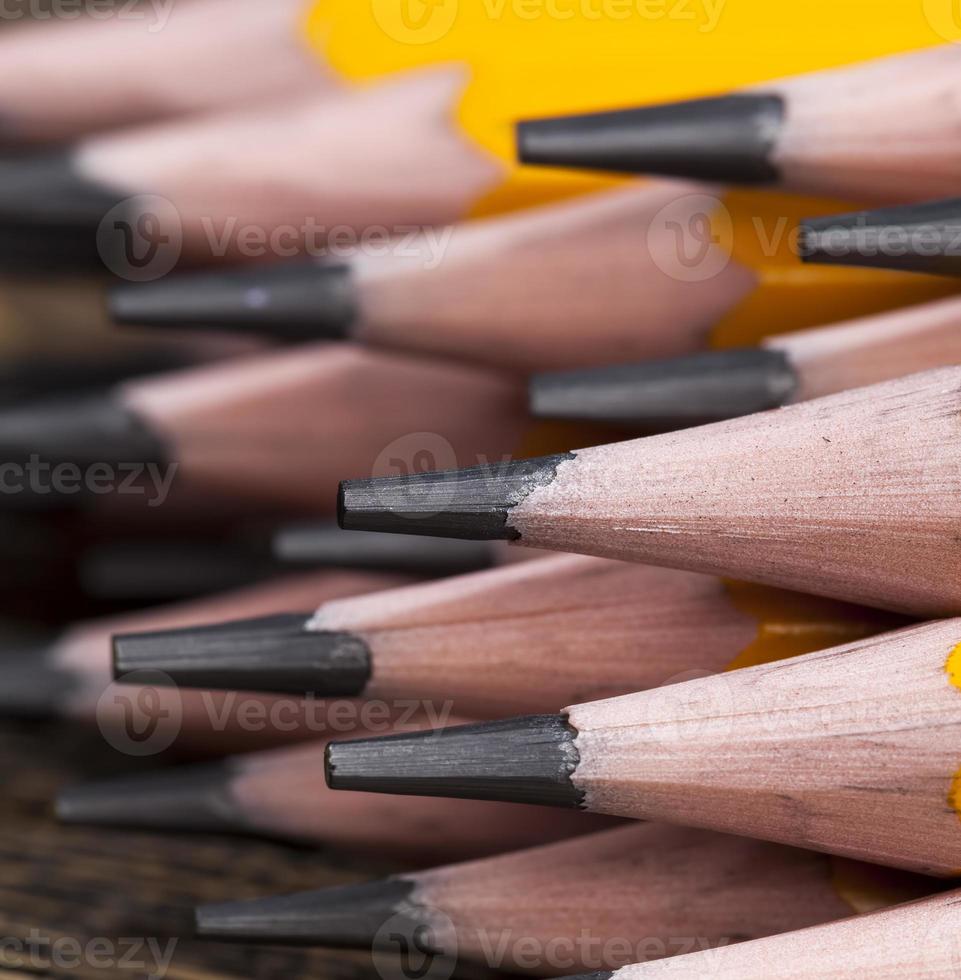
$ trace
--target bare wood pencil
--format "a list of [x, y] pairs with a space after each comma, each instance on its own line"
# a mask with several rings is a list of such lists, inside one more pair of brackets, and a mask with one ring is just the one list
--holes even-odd
[[692, 283], [674, 274], [675, 235], [664, 214], [683, 227], [689, 226], [709, 190], [692, 184], [660, 182], [443, 228], [424, 229], [373, 249], [362, 250], [342, 264], [297, 263], [168, 277], [153, 283], [118, 285], [110, 295], [113, 319], [136, 326], [205, 328], [260, 333], [285, 339], [349, 339], [371, 346], [453, 356], [518, 370], [603, 363], [607, 360], [685, 353], [703, 347], [714, 324], [759, 286], [757, 273], [735, 261], [724, 264], [717, 275]]
[[958, 792], [961, 751], [961, 620], [944, 620], [780, 662], [614, 699], [569, 707], [561, 713], [448, 730], [431, 740], [415, 736], [331, 744], [328, 754], [328, 781], [333, 788], [534, 802], [721, 830], [935, 875], [954, 876], [961, 867], [961, 821]]
[[[64, 718], [97, 725], [105, 737], [123, 737], [127, 729], [125, 714], [131, 704], [140, 704], [137, 686], [111, 693], [110, 647], [112, 633], [121, 630], [185, 626], [236, 615], [281, 613], [292, 603], [311, 603], [371, 590], [375, 591], [410, 580], [400, 574], [365, 572], [319, 572], [286, 578], [224, 595], [140, 613], [73, 625], [41, 648], [8, 653], [0, 659], [0, 716], [19, 718]], [[230, 692], [223, 694], [165, 690], [150, 683], [150, 696], [144, 699], [150, 718], [175, 718], [178, 729], [177, 745], [206, 752], [263, 747], [267, 741], [310, 738], [310, 732], [296, 726], [287, 732], [260, 726], [246, 732], [238, 723], [236, 700]], [[259, 697], [262, 707], [271, 703], [270, 697]]]
[[955, 891], [850, 920], [815, 927], [713, 951], [694, 953], [676, 960], [630, 966], [611, 974], [593, 974], [593, 980], [702, 980], [705, 976], [718, 980], [862, 980], [865, 976], [878, 980], [904, 980], [909, 977], [930, 980], [952, 980], [957, 977], [961, 951], [958, 943], [960, 892]]
[[122, 634], [114, 637], [114, 673], [117, 680], [155, 670], [180, 688], [234, 689], [379, 699], [421, 698], [437, 704], [450, 704], [460, 716], [483, 718], [552, 710], [559, 704], [602, 698], [657, 686], [670, 679], [791, 656], [891, 628], [893, 618], [864, 608], [758, 587], [745, 587], [700, 575], [578, 556], [555, 556], [513, 566], [324, 604], [317, 611], [204, 627]]
[[304, 0], [192, 0], [104, 17], [56, 18], [4, 33], [0, 40], [0, 140], [14, 146], [76, 138], [91, 132], [189, 114], [241, 108], [310, 91], [338, 90], [339, 83], [326, 69], [319, 55], [298, 37], [298, 23], [304, 15]]
[[664, 105], [530, 121], [518, 126], [519, 157], [527, 163], [777, 186], [804, 193], [884, 202], [916, 200], [919, 185], [929, 197], [956, 193], [961, 187], [954, 162], [961, 147], [958, 140], [957, 73], [961, 60], [956, 45], [946, 45], [784, 80], [772, 81], [735, 94]]
[[380, 945], [396, 951], [398, 932], [414, 949], [417, 930], [430, 937], [430, 946], [446, 956], [514, 972], [552, 977], [573, 969], [607, 969], [790, 931], [932, 893], [936, 886], [933, 880], [754, 840], [656, 824], [639, 824], [489, 859], [359, 884], [273, 898], [200, 907], [197, 914], [199, 935], [223, 941], [305, 944], [367, 949]]
[[337, 482], [345, 470], [360, 474], [444, 457], [497, 458], [516, 449], [526, 424], [519, 382], [494, 372], [336, 345], [315, 345], [133, 380], [99, 396], [21, 405], [0, 414], [0, 446], [7, 458], [27, 458], [34, 453], [52, 464], [66, 459], [82, 464], [113, 462], [151, 463], [163, 473], [174, 493], [245, 502], [248, 507], [268, 505], [297, 515], [330, 512]]
[[341, 489], [341, 525], [346, 528], [513, 540], [528, 546], [640, 561], [740, 578], [930, 617], [961, 611], [961, 546], [955, 532], [961, 513], [961, 445], [957, 429], [961, 368], [950, 367], [706, 427], [495, 467], [383, 480], [346, 482]]
[[[570, 811], [546, 822], [541, 808], [497, 803], [410, 797], [395, 801], [358, 793], [332, 793], [323, 783], [325, 745], [345, 726], [369, 733], [424, 730], [442, 721], [408, 705], [367, 704], [351, 715], [330, 713], [320, 734], [315, 732], [306, 744], [236, 755], [218, 763], [196, 764], [67, 787], [56, 799], [57, 818], [66, 823], [170, 832], [229, 833], [332, 848], [424, 866], [435, 862], [492, 856], [507, 850], [536, 846], [612, 826], [610, 818]], [[445, 723], [457, 723], [457, 718], [446, 716]]]
[[768, 338], [757, 348], [707, 352], [665, 361], [650, 361], [585, 370], [544, 374], [532, 379], [530, 389], [531, 412], [535, 417], [586, 420], [620, 424], [644, 431], [663, 431], [736, 417], [961, 362], [961, 300], [950, 298], [833, 325]]

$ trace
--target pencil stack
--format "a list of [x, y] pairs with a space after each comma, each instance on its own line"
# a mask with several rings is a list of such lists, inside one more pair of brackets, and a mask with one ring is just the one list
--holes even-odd
[[854, 0], [772, 10], [763, 0], [653, 5], [213, 0], [96, 4], [9, 4], [0, 41], [0, 756], [10, 788], [0, 806], [0, 969], [48, 976], [489, 978], [496, 976], [766, 980], [948, 980], [961, 974], [961, 710], [961, 107], [956, 24], [929, 5], [891, 9], [875, 24]]

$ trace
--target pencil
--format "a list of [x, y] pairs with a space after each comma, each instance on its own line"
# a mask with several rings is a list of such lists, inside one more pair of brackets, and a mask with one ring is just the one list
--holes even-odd
[[952, 891], [927, 899], [851, 919], [709, 951], [691, 953], [677, 960], [629, 966], [612, 973], [593, 974], [596, 980], [701, 980], [708, 975], [715, 980], [856, 980], [869, 976], [877, 980], [900, 980], [907, 977], [922, 977], [934, 980], [949, 980], [957, 974], [958, 952], [958, 905], [961, 893]]
[[[238, 755], [219, 762], [176, 767], [69, 787], [60, 792], [56, 804], [57, 818], [64, 823], [170, 832], [234, 834], [323, 847], [422, 865], [438, 861], [482, 857], [559, 840], [612, 826], [612, 819], [568, 810], [559, 820], [544, 821], [542, 809], [507, 804], [411, 797], [387, 804], [363, 793], [332, 793], [321, 779], [325, 749], [330, 737], [345, 726], [344, 715], [329, 714], [324, 730], [305, 744]], [[386, 704], [369, 705], [352, 718], [360, 731], [421, 730], [432, 724], [424, 713], [411, 716], [410, 705], [391, 710]]]
[[483, 570], [503, 563], [538, 555], [535, 551], [509, 549], [495, 542], [477, 542], [425, 537], [413, 541], [389, 534], [346, 532], [334, 522], [291, 524], [280, 528], [273, 534], [270, 549], [276, 562], [287, 567], [327, 567], [397, 571], [437, 578]]
[[954, 427], [961, 370], [952, 366], [710, 426], [505, 465], [389, 479], [349, 481], [340, 488], [340, 522], [346, 528], [483, 539], [508, 539], [527, 546], [639, 561], [733, 577], [923, 616], [942, 616], [961, 609], [961, 552], [954, 532], [959, 516], [957, 485], [959, 446]]
[[714, 325], [759, 286], [757, 273], [735, 261], [719, 264], [718, 275], [698, 282], [684, 282], [665, 259], [675, 245], [675, 235], [660, 218], [667, 207], [681, 223], [689, 224], [708, 189], [689, 184], [665, 182], [593, 195], [577, 200], [438, 229], [424, 229], [408, 242], [399, 237], [372, 254], [362, 251], [344, 264], [293, 263], [168, 277], [151, 283], [119, 285], [110, 292], [110, 311], [115, 322], [140, 326], [247, 331], [285, 340], [346, 339], [373, 346], [450, 356], [522, 370], [553, 365], [594, 364], [622, 356], [650, 357], [696, 350], [704, 345]]
[[[927, 18], [911, 10], [892, 10], [885, 22], [864, 30], [863, 11], [820, 0], [805, 5], [803, 16], [788, 8], [774, 9], [762, 0], [745, 0], [734, 23], [722, 7], [671, 11], [628, 4], [614, 12], [575, 3], [557, 10], [549, 5], [438, 4], [418, 17], [408, 17], [406, 8], [385, 9], [345, 0], [324, 0], [316, 5], [308, 29], [316, 50], [337, 75], [350, 81], [368, 81], [403, 70], [459, 65], [470, 69], [462, 88], [451, 94], [444, 114], [473, 147], [500, 158], [504, 177], [474, 209], [490, 209], [524, 196], [558, 195], [603, 183], [602, 175], [516, 166], [510, 121], [685, 99], [701, 94], [754, 86], [764, 90], [772, 78], [808, 73], [924, 47], [943, 40]], [[895, 119], [903, 127], [922, 120], [910, 97], [926, 83], [919, 72], [898, 81], [897, 101], [890, 112], [852, 109], [862, 127], [875, 118], [878, 137], [866, 141], [875, 169], [889, 150], [889, 132]], [[836, 83], [831, 83], [832, 108], [844, 105]], [[946, 67], [943, 86], [950, 88], [954, 75]], [[944, 174], [954, 171], [950, 159], [944, 160]], [[950, 99], [945, 98], [943, 112], [950, 117]]]
[[788, 190], [849, 199], [896, 202], [915, 200], [919, 181], [932, 198], [961, 190], [954, 162], [961, 147], [955, 133], [961, 117], [946, 91], [951, 91], [961, 59], [954, 44], [946, 45], [784, 80], [763, 83], [735, 93], [672, 103], [526, 121], [517, 126], [518, 156], [524, 163], [622, 173], [645, 173], [712, 181], [781, 187]]
[[807, 220], [800, 226], [799, 253], [803, 261], [825, 265], [870, 267], [954, 277], [961, 275], [961, 198], [866, 211]]
[[[412, 942], [416, 929], [431, 936], [431, 946], [446, 956], [506, 971], [552, 977], [571, 970], [614, 969], [635, 962], [681, 954], [688, 948], [714, 948], [842, 919], [852, 914], [933, 893], [934, 880], [754, 840], [656, 824], [637, 824], [502, 856], [374, 881], [260, 900], [203, 906], [197, 910], [198, 935], [221, 941], [397, 950], [397, 933]], [[518, 921], [518, 897], [523, 903], [522, 921]]]
[[322, 697], [358, 696], [387, 702], [414, 697], [451, 705], [462, 717], [485, 718], [550, 710], [574, 700], [593, 700], [657, 686], [672, 678], [794, 655], [882, 631], [891, 621], [868, 610], [772, 590], [738, 587], [704, 576], [577, 556], [561, 556], [325, 604], [315, 612], [201, 627], [114, 636], [114, 676], [118, 681], [155, 671], [178, 687], [318, 695]]
[[[172, 718], [179, 730], [178, 743], [189, 749], [203, 751], [260, 747], [275, 739], [303, 739], [310, 736], [309, 730], [297, 725], [285, 732], [261, 725], [246, 730], [238, 723], [233, 696], [166, 690], [154, 685], [154, 678], [141, 675], [142, 684], [117, 697], [108, 696], [111, 685], [110, 648], [112, 634], [117, 631], [182, 626], [244, 615], [280, 614], [291, 604], [306, 604], [401, 584], [405, 579], [399, 575], [353, 572], [319, 572], [255, 586], [224, 595], [151, 611], [75, 624], [39, 647], [4, 653], [0, 659], [0, 716], [35, 719], [62, 718], [97, 725], [104, 736], [123, 739], [128, 728], [125, 713], [133, 702], [141, 705], [148, 718]], [[140, 700], [136, 696], [148, 679], [150, 695]], [[261, 709], [272, 700], [260, 697]]]
[[759, 347], [704, 353], [670, 360], [616, 365], [598, 369], [543, 374], [530, 380], [530, 411], [535, 418], [577, 420], [621, 425], [644, 431], [665, 431], [732, 418], [883, 381], [961, 361], [961, 300], [946, 300], [763, 340]]
[[22, 459], [35, 455], [52, 464], [68, 459], [78, 464], [151, 464], [175, 493], [246, 502], [248, 507], [267, 505], [299, 515], [329, 511], [338, 479], [345, 471], [357, 474], [444, 458], [493, 458], [515, 449], [525, 428], [523, 397], [516, 381], [488, 371], [339, 346], [318, 345], [235, 360], [131, 381], [102, 395], [21, 405], [0, 415], [0, 445], [7, 459]]
[[304, 0], [273, 0], [268, 5], [255, 0], [193, 0], [183, 3], [101, 12], [100, 16], [51, 18], [4, 33], [0, 41], [0, 139], [11, 147], [73, 139], [89, 133], [147, 121], [249, 106], [306, 91], [336, 90], [337, 84], [304, 36]]
[[327, 779], [331, 788], [503, 800], [575, 808], [635, 818], [659, 820], [750, 836], [933, 875], [954, 876], [961, 861], [958, 803], [958, 761], [961, 742], [957, 664], [961, 621], [945, 619], [787, 660], [608, 700], [568, 707], [560, 714], [531, 716], [448, 730], [429, 739], [414, 735], [331, 744], [328, 753]]

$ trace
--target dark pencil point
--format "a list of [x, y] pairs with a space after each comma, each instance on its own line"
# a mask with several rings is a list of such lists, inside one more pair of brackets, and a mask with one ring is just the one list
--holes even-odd
[[784, 100], [778, 95], [735, 95], [689, 101], [666, 105], [521, 122], [517, 129], [518, 157], [523, 163], [627, 173], [645, 173], [704, 180], [751, 184], [773, 182], [780, 176], [771, 156], [781, 132], [784, 115]]
[[426, 924], [426, 918], [418, 916], [418, 907], [410, 901], [415, 885], [398, 877], [379, 881], [245, 902], [204, 905], [196, 910], [197, 935], [209, 939], [247, 943], [319, 945], [342, 948], [369, 949], [374, 946], [383, 927], [389, 922], [392, 935], [402, 932], [408, 936]]
[[651, 432], [663, 432], [723, 420], [779, 407], [791, 399], [798, 386], [798, 378], [784, 352], [754, 348], [711, 352], [676, 359], [579, 371], [545, 374], [534, 377], [530, 385], [530, 409], [534, 418], [580, 420], [619, 424]]
[[45, 401], [3, 410], [0, 414], [0, 459], [26, 461], [35, 456], [48, 463], [72, 462], [80, 464], [109, 463], [166, 463], [168, 454], [163, 442], [138, 418], [109, 394], [104, 396], [81, 396], [71, 399]]
[[806, 220], [800, 227], [799, 254], [804, 262], [833, 265], [883, 268], [957, 277], [961, 275], [961, 198], [942, 201], [866, 211]]
[[221, 330], [261, 334], [287, 341], [346, 338], [356, 315], [356, 302], [350, 269], [345, 266], [322, 266], [315, 263], [296, 263], [217, 273], [203, 273], [174, 276], [148, 283], [116, 285], [108, 294], [108, 311], [114, 322], [142, 326]]
[[102, 269], [106, 256], [101, 255], [98, 245], [98, 229], [105, 216], [130, 196], [100, 185], [82, 174], [71, 151], [39, 155], [9, 156], [0, 160], [0, 267], [32, 271], [67, 269], [87, 270]]
[[426, 537], [413, 539], [392, 534], [363, 533], [346, 531], [333, 524], [309, 524], [284, 528], [273, 538], [273, 553], [278, 561], [289, 564], [361, 569], [391, 570], [435, 577], [463, 574], [492, 567], [495, 555], [487, 543]]
[[510, 512], [536, 489], [549, 485], [556, 476], [558, 467], [575, 455], [567, 454], [466, 469], [389, 478], [347, 481], [340, 486], [338, 505], [339, 524], [345, 529], [481, 540], [517, 540], [521, 535], [510, 525]]
[[244, 690], [281, 693], [353, 696], [361, 694], [370, 678], [370, 655], [365, 641], [349, 633], [316, 632], [305, 629], [310, 613], [280, 615], [203, 627], [114, 636], [114, 677], [121, 682], [142, 671], [158, 671], [177, 686], [210, 690]]
[[46, 719], [60, 716], [66, 708], [72, 695], [81, 685], [80, 678], [59, 666], [48, 651], [43, 648], [20, 653], [0, 656], [0, 716], [7, 718], [28, 719]]
[[576, 808], [582, 804], [583, 796], [570, 779], [580, 760], [574, 742], [576, 734], [561, 715], [543, 715], [372, 739], [330, 743], [326, 752], [327, 784], [333, 789], [421, 796], [433, 796], [524, 803]]
[[56, 812], [58, 819], [65, 823], [166, 830], [206, 832], [244, 832], [250, 829], [249, 823], [234, 798], [231, 789], [234, 772], [230, 763], [219, 764], [102, 781], [65, 790], [57, 797]]

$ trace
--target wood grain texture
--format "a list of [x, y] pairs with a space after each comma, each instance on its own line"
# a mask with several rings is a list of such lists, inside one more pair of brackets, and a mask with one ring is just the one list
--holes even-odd
[[961, 619], [922, 625], [787, 661], [569, 709], [569, 720], [578, 732], [575, 745], [582, 758], [572, 780], [585, 794], [587, 807], [597, 812], [677, 822], [747, 835], [935, 875], [952, 876], [961, 871], [961, 817], [950, 794], [961, 764], [961, 690], [947, 673], [948, 660], [961, 640]]
[[[308, 91], [271, 108], [170, 122], [85, 140], [76, 151], [77, 168], [88, 178], [124, 192], [157, 194], [172, 202], [180, 218], [185, 255], [200, 261], [260, 258], [282, 252], [288, 257], [308, 248], [314, 254], [330, 240], [342, 244], [345, 232], [359, 235], [377, 228], [384, 235], [410, 226], [444, 224], [465, 218], [474, 200], [501, 181], [505, 166], [459, 133], [449, 113], [468, 82], [466, 70], [456, 63], [405, 73], [373, 85], [350, 87], [335, 95]], [[252, 248], [237, 232], [253, 228]]]
[[957, 195], [961, 188], [955, 163], [961, 148], [961, 91], [957, 82], [961, 56], [956, 45], [947, 45], [792, 79], [760, 88], [781, 93], [788, 101], [785, 125], [773, 161], [780, 167], [783, 185], [805, 193], [888, 202], [916, 200], [916, 188], [923, 184], [925, 200]]
[[961, 300], [952, 298], [829, 326], [796, 332], [767, 340], [764, 345], [768, 349], [784, 351], [797, 371], [799, 384], [794, 400], [802, 401], [900, 377], [916, 372], [961, 362]]
[[[231, 785], [231, 795], [250, 827], [266, 836], [329, 846], [345, 851], [422, 864], [485, 856], [563, 839], [606, 826], [605, 818], [572, 811], [546, 817], [543, 809], [530, 806], [417, 797], [394, 798], [355, 792], [332, 792], [324, 783], [324, 755], [326, 740], [299, 747], [252, 754], [232, 760], [236, 773]], [[427, 727], [423, 719], [409, 723], [396, 730], [414, 730]]]
[[552, 484], [537, 489], [512, 511], [510, 521], [525, 545], [646, 562], [739, 578], [930, 617], [961, 611], [961, 425], [961, 367], [940, 369], [762, 414], [677, 433], [579, 451], [574, 459], [562, 463]]
[[[321, 572], [291, 577], [213, 598], [73, 626], [63, 634], [49, 655], [52, 664], [76, 677], [77, 686], [63, 710], [71, 719], [97, 725], [102, 734], [122, 737], [125, 730], [124, 705], [137, 700], [141, 689], [135, 686], [119, 687], [111, 682], [111, 639], [114, 634], [164, 628], [186, 627], [219, 620], [249, 617], [312, 607], [319, 600], [381, 589], [408, 581], [406, 576], [363, 572]], [[229, 692], [216, 694], [155, 689], [154, 717], [160, 718], [173, 709], [181, 719], [178, 743], [184, 750], [215, 753], [246, 748], [262, 748], [267, 743], [307, 737], [306, 732], [244, 731], [238, 724], [238, 712], [230, 708], [238, 699]], [[217, 719], [226, 708], [229, 723], [226, 730], [216, 731]], [[266, 706], [277, 700], [262, 696], [258, 700]]]
[[955, 980], [961, 971], [961, 892], [953, 891], [929, 899], [847, 920], [718, 950], [696, 953], [671, 961], [631, 966], [617, 972], [617, 980], [802, 980], [907, 980]]
[[[140, 11], [112, 16], [48, 18], [32, 29], [21, 28], [0, 41], [0, 112], [15, 142], [68, 140], [96, 131], [191, 113], [241, 108], [305, 92], [335, 91], [338, 85], [317, 54], [299, 40], [303, 0], [278, 0], [264, 5], [255, 0], [202, 0], [170, 5], [164, 18], [147, 5]], [[129, 78], [129, 84], [116, 85], [116, 77]]]
[[672, 220], [687, 226], [702, 207], [706, 189], [693, 184], [664, 182], [629, 188], [511, 215], [431, 231], [384, 256], [357, 255], [352, 264], [359, 293], [360, 317], [354, 336], [366, 343], [457, 356], [519, 370], [559, 368], [686, 353], [704, 347], [711, 327], [758, 285], [755, 274], [736, 262], [724, 263], [718, 275], [692, 283], [672, 274], [676, 244], [663, 213], [668, 208]]
[[513, 566], [323, 604], [308, 627], [314, 630], [347, 631], [362, 637], [371, 652], [373, 674], [364, 694], [374, 698], [416, 697], [453, 705], [455, 713], [478, 718], [555, 711], [560, 704], [597, 699], [657, 686], [673, 678], [719, 672], [750, 652], [756, 662], [794, 655], [884, 629], [882, 616], [871, 611], [755, 587], [739, 589], [710, 577], [647, 566], [576, 556], [557, 556]]
[[[846, 917], [855, 911], [835, 890], [831, 860], [826, 856], [753, 840], [658, 824], [641, 824], [487, 860], [406, 876], [417, 885], [410, 899], [440, 912], [438, 932], [446, 915], [460, 955], [503, 969], [548, 976], [621, 967], [631, 962], [677, 955], [695, 949], [712, 948]], [[910, 897], [912, 884], [925, 887], [914, 880], [896, 884]]]
[[70, 726], [0, 726], [0, 760], [5, 776], [0, 802], [0, 939], [24, 942], [38, 934], [41, 958], [34, 964], [16, 959], [26, 954], [6, 944], [0, 954], [2, 975], [45, 976], [65, 980], [97, 980], [105, 976], [144, 977], [149, 969], [98, 968], [96, 962], [51, 962], [54, 942], [73, 939], [84, 947], [98, 937], [118, 946], [122, 938], [155, 938], [162, 947], [177, 940], [168, 980], [231, 980], [257, 976], [298, 976], [342, 980], [359, 980], [372, 974], [369, 957], [359, 954], [232, 947], [193, 940], [192, 909], [197, 902], [228, 900], [292, 888], [343, 884], [398, 868], [394, 865], [365, 863], [339, 853], [324, 853], [270, 843], [203, 835], [167, 836], [58, 826], [53, 820], [50, 802], [62, 784], [97, 775], [143, 770], [143, 762], [113, 754], [96, 734], [86, 735]]
[[376, 471], [394, 473], [396, 466], [434, 465], [445, 466], [498, 458], [515, 450], [526, 425], [522, 391], [516, 381], [490, 371], [439, 362], [422, 361], [345, 346], [309, 345], [128, 384], [122, 392], [126, 406], [150, 421], [166, 439], [179, 466], [174, 484], [220, 497], [270, 501], [313, 513], [333, 512], [338, 482], [347, 476], [369, 476]]

